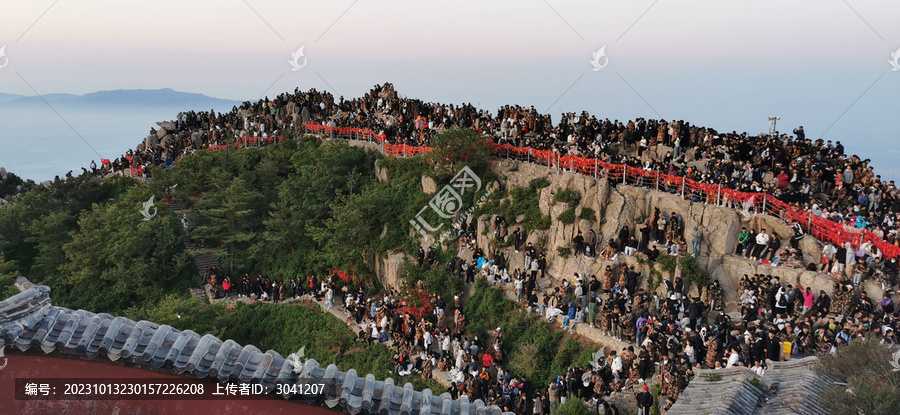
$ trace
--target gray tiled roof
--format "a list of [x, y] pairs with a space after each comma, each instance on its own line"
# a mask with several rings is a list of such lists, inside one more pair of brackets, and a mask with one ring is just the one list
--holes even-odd
[[323, 403], [332, 409], [336, 406], [352, 415], [361, 412], [388, 414], [456, 414], [499, 415], [503, 412], [496, 406], [487, 407], [480, 399], [470, 403], [466, 398], [453, 400], [447, 392], [435, 397], [430, 390], [415, 391], [410, 383], [395, 386], [392, 379], [378, 380], [371, 374], [360, 376], [352, 369], [345, 373], [332, 364], [323, 369], [315, 360], [307, 360], [300, 371], [295, 370], [292, 362], [271, 350], [264, 352], [251, 345], [242, 346], [229, 339], [224, 341], [210, 335], [201, 336], [190, 330], [180, 331], [169, 326], [80, 310], [75, 311], [51, 305], [49, 287], [32, 284], [20, 277], [16, 284], [22, 292], [0, 303], [0, 346], [12, 346], [23, 352], [38, 347], [45, 353], [57, 352], [64, 356], [95, 358], [102, 356], [138, 367], [156, 369], [199, 378], [214, 378], [220, 381], [232, 380], [260, 384], [270, 392], [277, 382], [304, 384], [323, 383], [327, 385], [324, 396], [303, 396], [310, 403]]
[[[818, 360], [815, 356], [784, 362], [767, 361], [768, 369], [763, 376], [757, 376], [750, 369], [743, 367], [736, 367], [724, 369], [695, 369], [696, 377], [680, 395], [678, 399], [667, 413], [671, 415], [702, 414], [728, 414], [735, 415], [776, 414], [823, 415], [829, 413], [818, 404], [818, 397], [831, 383], [832, 379], [816, 373], [814, 366]], [[711, 382], [705, 380], [712, 374], [719, 375], [723, 380]], [[759, 379], [759, 387], [749, 382], [752, 378]]]

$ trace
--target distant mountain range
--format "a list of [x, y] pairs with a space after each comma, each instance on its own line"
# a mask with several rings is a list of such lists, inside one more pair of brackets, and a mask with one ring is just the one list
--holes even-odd
[[101, 91], [82, 95], [60, 93], [48, 94], [42, 96], [29, 96], [0, 93], [0, 108], [21, 107], [29, 107], [35, 105], [46, 105], [44, 101], [54, 106], [73, 107], [105, 107], [109, 106], [146, 107], [178, 107], [184, 110], [203, 110], [216, 109], [217, 111], [226, 110], [235, 105], [239, 105], [240, 101], [216, 98], [197, 93], [187, 93], [166, 88], [149, 90], [145, 89]]

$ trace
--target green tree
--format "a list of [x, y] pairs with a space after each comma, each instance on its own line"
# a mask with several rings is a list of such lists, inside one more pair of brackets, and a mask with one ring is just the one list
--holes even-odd
[[33, 186], [25, 193], [14, 198], [0, 210], [0, 251], [7, 258], [16, 262], [24, 275], [36, 282], [43, 281], [47, 274], [55, 273], [62, 245], [69, 241], [67, 233], [76, 230], [79, 216], [92, 208], [94, 203], [106, 203], [137, 184], [134, 180], [117, 176], [106, 180], [100, 181], [85, 175], [74, 178], [54, 181], [49, 187]]
[[685, 255], [678, 261], [681, 266], [681, 274], [684, 281], [696, 285], [698, 289], [698, 295], [702, 295], [703, 289], [710, 283], [710, 271], [705, 267], [701, 266], [695, 257], [691, 255]]
[[843, 381], [848, 385], [838, 385], [828, 388], [819, 398], [820, 405], [836, 415], [856, 415], [860, 414], [883, 415], [900, 413], [900, 371], [895, 371], [895, 365], [899, 364], [900, 350], [895, 356], [889, 347], [880, 343], [878, 339], [870, 337], [861, 339], [853, 339], [850, 344], [839, 348], [835, 356], [827, 355], [821, 357], [818, 368], [820, 373]]
[[17, 267], [13, 261], [6, 261], [1, 252], [0, 254], [0, 298], [5, 299], [15, 295], [19, 291], [14, 287], [14, 283], [17, 276]]
[[[341, 267], [344, 262], [323, 253], [324, 246], [331, 238], [340, 238], [338, 246], [347, 245], [344, 230], [336, 235], [327, 234], [328, 223], [337, 215], [351, 216], [359, 211], [345, 205], [357, 195], [369, 189], [374, 181], [374, 157], [358, 148], [351, 147], [342, 142], [323, 142], [305, 138], [291, 158], [292, 171], [276, 188], [277, 194], [265, 220], [261, 237], [251, 250], [263, 267], [277, 276], [291, 276], [325, 272], [336, 267]], [[360, 243], [367, 243], [378, 240], [376, 235], [367, 235]], [[374, 210], [388, 201], [383, 200], [365, 208]]]
[[147, 222], [140, 213], [143, 204], [150, 196], [149, 188], [136, 185], [116, 201], [103, 205], [95, 205], [93, 210], [82, 215], [78, 222], [78, 229], [72, 233], [71, 241], [62, 246], [67, 262], [60, 267], [60, 274], [48, 276], [47, 282], [54, 290], [54, 302], [73, 308], [83, 308], [97, 312], [117, 312], [144, 302], [157, 300], [172, 283], [177, 281], [176, 277], [190, 275], [190, 270], [185, 275], [187, 259], [184, 251], [179, 223], [173, 212], [163, 208], [157, 208], [157, 215]]
[[229, 271], [234, 276], [235, 266], [247, 266], [250, 258], [248, 250], [262, 221], [255, 213], [253, 207], [257, 205], [261, 196], [259, 192], [249, 186], [241, 176], [228, 181], [224, 177], [215, 179], [214, 191], [206, 192], [197, 202], [199, 222], [192, 234], [194, 238], [203, 241], [207, 247], [202, 251], [211, 251]]
[[465, 163], [473, 167], [476, 172], [481, 171], [489, 164], [493, 149], [488, 139], [481, 133], [469, 128], [451, 128], [438, 133], [430, 140], [432, 151], [426, 153], [426, 157], [431, 163], [442, 166], [451, 167], [459, 163]]
[[46, 276], [56, 274], [59, 267], [63, 265], [66, 261], [63, 245], [71, 240], [71, 233], [77, 226], [77, 218], [62, 212], [54, 211], [45, 215], [42, 220], [33, 221], [28, 228], [28, 234], [26, 241], [33, 244], [37, 252], [32, 266], [31, 275], [35, 280], [40, 281], [44, 280]]

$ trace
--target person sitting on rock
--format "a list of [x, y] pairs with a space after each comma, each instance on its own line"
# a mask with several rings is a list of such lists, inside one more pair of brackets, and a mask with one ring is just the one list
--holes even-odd
[[610, 239], [608, 244], [604, 246], [601, 252], [601, 257], [606, 260], [611, 260], [616, 255], [617, 251], [614, 240]]

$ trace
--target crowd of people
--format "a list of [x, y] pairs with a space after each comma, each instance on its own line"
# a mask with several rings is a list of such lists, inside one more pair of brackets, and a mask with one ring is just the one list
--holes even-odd
[[[479, 278], [509, 286], [525, 310], [571, 330], [583, 323], [631, 346], [613, 351], [585, 367], [574, 367], [550, 385], [528, 385], [503, 368], [502, 331], [497, 329], [487, 340], [469, 335], [458, 299], [434, 298], [436, 317], [433, 324], [403, 312], [404, 297], [395, 291], [376, 299], [357, 293], [337, 292], [329, 277], [320, 283], [313, 277], [282, 282], [246, 275], [234, 281], [216, 268], [207, 274], [212, 285], [251, 299], [276, 302], [311, 294], [333, 307], [335, 296], [342, 298], [349, 317], [359, 329], [360, 340], [390, 342], [397, 350], [397, 374], [420, 372], [427, 377], [436, 369], [448, 372], [453, 384], [450, 394], [488, 401], [518, 413], [547, 413], [551, 405], [577, 395], [609, 408], [608, 395], [630, 389], [639, 403], [647, 401], [647, 384], [662, 384], [661, 407], [671, 406], [699, 368], [745, 366], [764, 374], [766, 359], [776, 361], [794, 354], [832, 353], [839, 347], [867, 334], [893, 343], [898, 326], [897, 310], [889, 293], [879, 300], [871, 299], [859, 283], [866, 278], [876, 278], [887, 291], [895, 285], [898, 269], [895, 259], [886, 260], [874, 245], [824, 247], [821, 264], [804, 264], [797, 242], [803, 235], [803, 224], [791, 223], [794, 235], [778, 235], [762, 229], [741, 231], [735, 253], [779, 266], [812, 267], [831, 273], [835, 283], [831, 294], [791, 284], [770, 275], [744, 276], [739, 295], [740, 318], [735, 321], [725, 311], [725, 293], [717, 280], [703, 289], [700, 297], [688, 297], [684, 280], [664, 278], [665, 296], [646, 288], [646, 276], [617, 260], [620, 256], [639, 255], [653, 260], [662, 255], [697, 255], [701, 234], [697, 228], [685, 229], [682, 218], [656, 210], [636, 231], [624, 228], [604, 245], [593, 230], [573, 239], [574, 254], [612, 261], [600, 277], [575, 274], [543, 293], [537, 288], [539, 279], [549, 278], [547, 257], [517, 229], [510, 232], [504, 217], [492, 217], [493, 238], [514, 244], [514, 255], [524, 256], [523, 269], [509, 269], [510, 257], [478, 247], [474, 221], [457, 223], [458, 247], [472, 253], [470, 258], [457, 257], [445, 266], [468, 284]], [[316, 90], [288, 93], [235, 107], [229, 113], [187, 112], [151, 133], [133, 152], [93, 170], [102, 175], [139, 166], [146, 176], [149, 165], [167, 165], [181, 156], [216, 145], [238, 143], [245, 137], [273, 137], [307, 123], [363, 128], [384, 134], [389, 143], [424, 145], [443, 128], [474, 128], [501, 144], [511, 144], [667, 173], [743, 191], [764, 192], [796, 207], [852, 228], [867, 229], [894, 245], [900, 220], [900, 199], [895, 185], [876, 176], [868, 160], [846, 155], [840, 142], [807, 139], [801, 126], [792, 136], [720, 132], [681, 121], [648, 120], [618, 121], [602, 120], [585, 112], [563, 114], [558, 124], [532, 107], [504, 106], [493, 114], [470, 105], [448, 105], [401, 98], [390, 84], [377, 85], [362, 98], [347, 100]], [[419, 265], [438, 266], [434, 251], [422, 249], [417, 256]], [[654, 145], [672, 149], [660, 157], [650, 157]]]
[[[900, 224], [900, 198], [893, 181], [885, 181], [875, 174], [869, 160], [846, 154], [841, 142], [807, 139], [802, 126], [793, 130], [793, 134], [754, 134], [719, 131], [680, 120], [637, 119], [628, 121], [602, 119], [586, 112], [561, 114], [559, 121], [553, 124], [551, 115], [541, 114], [532, 107], [503, 106], [494, 113], [466, 104], [460, 105], [433, 103], [400, 96], [391, 84], [377, 85], [362, 97], [349, 100], [315, 89], [305, 92], [298, 90], [253, 102], [245, 102], [228, 112], [192, 111], [180, 113], [174, 121], [155, 129], [132, 151], [99, 167], [92, 161], [92, 172], [99, 174], [126, 172], [133, 166], [147, 176], [150, 165], [168, 165], [182, 156], [211, 146], [240, 143], [246, 137], [274, 137], [309, 123], [366, 129], [385, 136], [388, 143], [426, 146], [435, 134], [445, 128], [474, 128], [499, 143], [552, 151], [561, 155], [573, 155], [686, 177], [702, 183], [718, 184], [728, 188], [750, 192], [764, 192], [794, 206], [850, 227], [868, 229], [891, 244], [898, 244], [897, 231]], [[669, 150], [662, 156], [650, 157], [650, 149], [659, 144]]]

